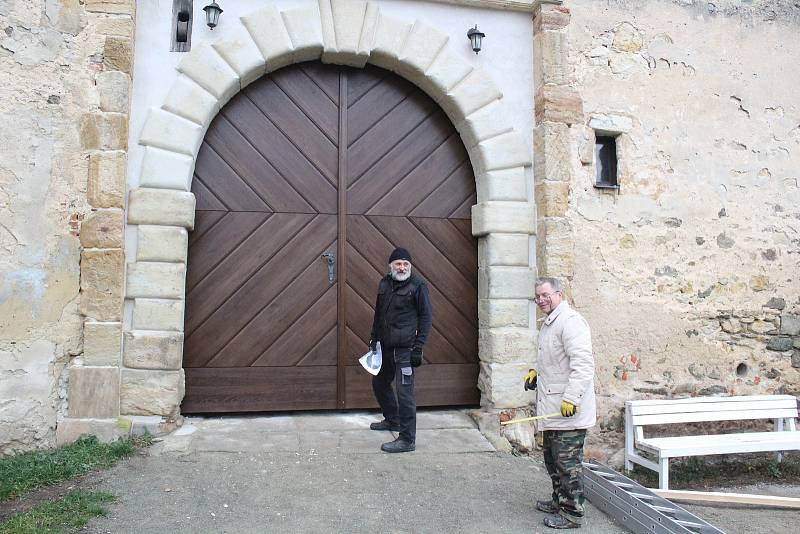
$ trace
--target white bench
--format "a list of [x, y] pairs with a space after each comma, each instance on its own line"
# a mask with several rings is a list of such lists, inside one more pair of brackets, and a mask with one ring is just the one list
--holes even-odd
[[[766, 395], [762, 396], [703, 397], [668, 400], [643, 400], [625, 401], [625, 470], [630, 471], [635, 463], [659, 473], [659, 489], [669, 489], [669, 459], [675, 457], [754, 452], [777, 452], [778, 462], [782, 459], [781, 451], [800, 450], [800, 433], [796, 428], [798, 413], [796, 397], [789, 395]], [[770, 419], [774, 421], [772, 432], [759, 432], [663, 437], [644, 437], [644, 427], [650, 425], [665, 425], [683, 423]], [[641, 455], [640, 450], [657, 457], [655, 462]]]

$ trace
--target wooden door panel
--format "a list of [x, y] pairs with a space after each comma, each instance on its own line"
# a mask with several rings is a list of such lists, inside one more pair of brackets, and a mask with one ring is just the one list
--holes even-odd
[[[477, 363], [470, 364], [434, 365], [424, 365], [418, 368], [415, 383], [416, 390], [417, 406], [440, 406], [473, 405], [478, 404], [480, 400], [480, 393], [476, 386], [478, 378], [479, 367]], [[373, 394], [370, 375], [364, 372], [363, 367], [354, 365], [345, 367], [346, 395], [346, 404], [348, 408], [360, 409], [377, 408], [378, 406]]]
[[338, 136], [338, 106], [335, 100], [331, 99], [319, 85], [301, 69], [294, 70], [290, 69], [283, 69], [272, 74], [270, 78], [285, 94], [289, 95], [292, 100], [303, 112], [324, 134], [327, 139], [336, 145]]
[[324, 280], [327, 284], [327, 270], [319, 255], [336, 241], [334, 216], [319, 215], [286, 243], [274, 256], [239, 288], [198, 327], [185, 338], [186, 350], [195, 357], [200, 365], [206, 364], [268, 305], [302, 272], [311, 267], [313, 280]]
[[292, 144], [321, 172], [334, 188], [338, 187], [337, 181], [338, 173], [338, 157], [337, 138], [328, 138], [324, 129], [309, 116], [305, 114], [304, 110], [281, 89], [276, 84], [264, 82], [248, 92], [248, 96], [253, 103], [275, 127], [279, 129]]
[[[187, 298], [194, 304], [186, 309], [186, 334], [190, 335], [214, 313], [225, 305], [232, 299], [247, 299], [247, 290], [239, 290], [263, 269], [265, 273], [250, 285], [263, 290], [268, 286], [259, 285], [262, 278], [269, 276], [270, 268], [266, 265], [272, 261], [273, 270], [279, 268], [280, 258], [275, 261], [275, 256], [289, 247], [289, 251], [300, 245], [297, 235], [308, 235], [319, 227], [321, 223], [314, 224], [315, 220], [313, 216], [304, 214], [275, 214], [243, 242], [246, 246], [239, 247], [204, 278], [188, 289]], [[190, 263], [187, 279], [193, 271], [194, 245], [190, 253]], [[196, 279], [192, 273], [191, 280]], [[202, 238], [197, 244], [202, 244]]]
[[204, 140], [236, 173], [244, 181], [276, 212], [315, 213], [314, 209], [276, 169], [268, 160], [264, 158], [245, 136], [240, 133], [222, 111], [212, 123]]
[[254, 212], [226, 212], [223, 218], [212, 228], [206, 233], [202, 239], [193, 243], [193, 263], [187, 273], [186, 290], [189, 294], [196, 284], [205, 277], [216, 267], [225, 261], [229, 255], [270, 217], [270, 213]]
[[338, 363], [336, 351], [330, 349], [337, 346], [337, 324], [334, 325], [327, 334], [295, 365], [300, 366], [331, 366], [336, 367]]
[[348, 214], [361, 214], [365, 213], [396, 185], [386, 178], [391, 177], [396, 180], [410, 173], [428, 155], [448, 137], [449, 133], [440, 126], [443, 115], [437, 114], [424, 120], [402, 140], [380, 159], [369, 158], [367, 163], [368, 167], [361, 175], [355, 176], [349, 181], [348, 192]]
[[222, 211], [227, 212], [227, 208], [205, 185], [202, 181], [195, 176], [192, 187], [192, 191], [195, 196], [196, 202], [196, 210], [201, 210]]
[[236, 173], [208, 143], [203, 143], [199, 152], [196, 165], [195, 180], [199, 180], [205, 188], [218, 203], [209, 208], [203, 206], [196, 209], [218, 209], [220, 204], [226, 211], [261, 211], [272, 212], [269, 206], [258, 194], [255, 190]]
[[[414, 132], [425, 137], [424, 146], [429, 146], [429, 139], [434, 137], [423, 124], [432, 122], [427, 120], [434, 108], [434, 104], [419, 93], [414, 93], [403, 101], [385, 116], [379, 119], [373, 124], [358, 138], [354, 137], [355, 131], [351, 135], [351, 139], [358, 139], [348, 146], [348, 162], [350, 167], [348, 188], [353, 187], [354, 183], [362, 177], [366, 171], [385, 156], [391, 154], [400, 142], [410, 146], [414, 146], [411, 141], [418, 136], [408, 137]], [[416, 157], [418, 150], [405, 153]]]
[[[276, 366], [295, 365], [305, 357], [330, 330], [336, 326], [337, 320], [337, 287], [333, 284], [323, 295], [315, 300], [297, 320], [292, 323], [272, 345], [268, 347], [252, 365], [257, 366]], [[329, 349], [335, 360], [338, 348], [333, 344]]]
[[345, 292], [346, 326], [358, 340], [355, 346], [351, 347], [350, 354], [355, 354], [360, 352], [359, 357], [364, 354], [367, 349], [370, 338], [373, 316], [373, 306], [360, 296], [348, 285]]
[[[395, 77], [387, 70], [368, 68], [362, 69], [349, 69], [347, 73], [347, 104], [349, 109], [370, 90], [390, 77], [390, 83], [387, 85], [400, 86], [406, 81]], [[350, 119], [350, 113], [347, 118]]]
[[409, 219], [404, 217], [367, 217], [390, 243], [407, 243], [409, 248], [413, 248], [413, 268], [423, 275], [430, 285], [438, 289], [467, 317], [474, 318], [477, 323], [477, 287], [464, 277], [445, 255], [443, 255]]
[[[388, 72], [371, 66], [361, 70], [309, 62], [276, 71], [250, 85], [223, 108], [209, 128], [197, 160], [193, 190], [197, 199], [196, 229], [190, 235], [184, 352], [187, 394], [181, 409], [185, 412], [249, 411], [376, 407], [369, 376], [356, 361], [367, 350], [378, 282], [387, 270], [387, 257], [395, 246], [411, 249], [415, 271], [428, 280], [435, 320], [416, 379], [419, 406], [477, 403], [477, 246], [470, 229], [469, 210], [475, 199], [475, 185], [468, 156], [454, 128], [434, 102], [416, 87]], [[322, 253], [340, 253], [332, 283]]]
[[283, 180], [316, 213], [337, 213], [337, 192], [335, 186], [331, 184], [317, 168], [321, 164], [312, 160], [310, 154], [305, 154], [288, 139], [286, 135], [269, 120], [249, 98], [234, 100], [222, 111], [223, 115], [236, 125], [236, 129], [247, 139], [253, 149], [276, 170]]
[[[318, 62], [308, 62], [297, 65], [298, 70], [305, 74], [316, 86], [320, 88], [331, 101], [338, 106], [340, 100], [339, 95], [340, 85], [339, 87], [341, 69], [333, 65], [328, 65]], [[290, 71], [293, 69], [284, 69]]]
[[463, 201], [459, 207], [450, 215], [451, 218], [456, 219], [468, 219], [471, 215], [471, 210], [472, 206], [476, 204], [476, 195], [473, 193], [470, 197]]
[[417, 372], [417, 398], [419, 406], [478, 402], [479, 394], [477, 387], [477, 247], [470, 228], [447, 218], [463, 215], [463, 202], [475, 198], [475, 184], [467, 154], [456, 132], [440, 110], [415, 88], [406, 86], [390, 89], [384, 79], [370, 86], [363, 72], [350, 110], [359, 110], [348, 123], [347, 230], [347, 289], [345, 306], [348, 350], [345, 359], [345, 406], [355, 408], [376, 407], [368, 376], [355, 361], [367, 347], [378, 282], [387, 270], [388, 255], [395, 246], [407, 247], [413, 255], [413, 270], [427, 280], [433, 309], [433, 326], [425, 350], [425, 363]]
[[[425, 198], [409, 213], [413, 217], [420, 217], [450, 219], [469, 219], [471, 215], [468, 208], [466, 213], [463, 209], [465, 205], [469, 208], [476, 203], [476, 195], [474, 187], [470, 187], [465, 182], [473, 177], [471, 166], [465, 154], [465, 158], [457, 168], [449, 175]], [[472, 238], [471, 231], [468, 237]]]
[[[459, 168], [467, 157], [460, 138], [454, 133], [439, 145], [412, 170], [398, 181], [382, 198], [366, 211], [367, 215], [405, 216], [413, 213], [417, 216], [431, 216], [424, 210], [418, 210], [420, 204], [448, 178], [452, 172]], [[451, 210], [441, 216], [446, 217], [467, 197], [469, 193], [461, 196]], [[446, 206], [453, 201], [445, 201]]]
[[[360, 139], [371, 128], [377, 124], [380, 119], [381, 114], [386, 115], [395, 111], [401, 103], [405, 101], [414, 90], [414, 86], [410, 84], [384, 83], [382, 79], [378, 84], [370, 87], [367, 93], [359, 97], [359, 99], [350, 101], [348, 112], [348, 145], [351, 146]], [[387, 152], [392, 144], [387, 143], [383, 149]], [[409, 108], [407, 106], [397, 111], [398, 114]], [[391, 117], [387, 117], [387, 123], [391, 125]], [[417, 120], [423, 118], [418, 116]]]
[[337, 370], [335, 366], [305, 366], [272, 368], [268, 367], [212, 368], [185, 368], [186, 393], [181, 408], [184, 413], [243, 412], [336, 409], [337, 381]]
[[[207, 365], [220, 366], [235, 365], [278, 365], [278, 361], [274, 360], [270, 363], [263, 360], [265, 351], [280, 341], [281, 337], [298, 329], [297, 323], [309, 313], [315, 314], [312, 319], [327, 324], [331, 317], [330, 310], [318, 306], [319, 299], [326, 298], [325, 303], [330, 304], [331, 293], [327, 275], [323, 261], [315, 259], [287, 285], [279, 288], [278, 292], [270, 301], [268, 296], [262, 299], [267, 303], [219, 352]], [[284, 361], [281, 365], [287, 365], [302, 358], [302, 354], [284, 354]], [[327, 329], [312, 339], [305, 340], [316, 343], [327, 332]], [[332, 307], [334, 324], [336, 320], [336, 302]], [[301, 351], [301, 345], [296, 345], [297, 352]], [[334, 242], [325, 249], [336, 246]]]
[[[188, 241], [189, 247], [191, 247], [202, 238], [205, 234], [213, 229], [215, 225], [227, 215], [228, 211], [207, 211], [197, 210], [195, 213], [195, 222], [194, 229], [188, 234]], [[187, 267], [190, 269], [193, 267], [189, 266]]]
[[475, 240], [471, 235], [468, 239], [451, 220], [425, 217], [410, 217], [409, 219], [434, 247], [443, 254], [473, 287], [477, 288], [477, 249], [475, 245]]

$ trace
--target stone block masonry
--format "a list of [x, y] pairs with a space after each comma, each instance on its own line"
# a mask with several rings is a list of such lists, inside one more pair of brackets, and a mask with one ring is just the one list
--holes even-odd
[[569, 202], [574, 176], [572, 162], [574, 152], [571, 141], [571, 125], [581, 125], [584, 119], [583, 102], [579, 91], [572, 86], [574, 82], [573, 67], [568, 61], [569, 36], [567, 32], [571, 19], [570, 10], [565, 6], [540, 5], [534, 14], [534, 42], [536, 62], [534, 66], [535, 90], [534, 106], [536, 122], [534, 133], [534, 196], [537, 213], [537, 248], [536, 252], [538, 275], [559, 278], [565, 283], [568, 295], [574, 270], [571, 246], [571, 226], [568, 219]]
[[77, 438], [85, 432], [96, 432], [101, 439], [115, 439], [127, 430], [119, 425], [122, 357], [122, 314], [125, 260], [124, 245], [124, 199], [132, 54], [132, 36], [134, 32], [135, 1], [129, 0], [88, 0], [83, 4], [88, 25], [85, 35], [87, 50], [94, 60], [83, 74], [88, 93], [94, 93], [80, 121], [79, 132], [83, 157], [88, 161], [85, 175], [87, 212], [79, 230], [80, 243], [82, 247], [80, 311], [86, 319], [83, 325], [83, 354], [68, 365], [68, 394], [65, 401], [68, 408], [64, 418], [58, 422], [58, 442], [63, 443]]
[[[127, 224], [137, 225], [138, 247], [127, 268], [126, 295], [133, 308], [131, 325], [125, 333], [121, 386], [122, 414], [176, 414], [181, 397], [182, 324], [187, 233], [194, 225], [195, 198], [191, 191], [192, 168], [207, 125], [231, 97], [259, 76], [294, 62], [313, 60], [360, 67], [369, 62], [400, 74], [427, 92], [450, 117], [463, 139], [477, 175], [478, 204], [473, 207], [473, 233], [480, 241], [479, 292], [482, 304], [480, 357], [482, 361], [480, 385], [485, 405], [491, 408], [520, 407], [524, 396], [504, 391], [508, 381], [532, 364], [534, 346], [528, 313], [535, 271], [529, 264], [537, 217], [526, 186], [532, 161], [529, 143], [510, 123], [501, 91], [488, 73], [463, 59], [448, 35], [420, 19], [401, 22], [385, 15], [377, 5], [356, 1], [322, 0], [314, 4], [280, 10], [273, 6], [261, 6], [228, 23], [237, 27], [229, 36], [196, 46], [177, 63], [177, 76], [160, 107], [148, 109], [138, 142], [145, 150], [137, 188], [129, 192]], [[562, 51], [556, 38], [551, 49]]]

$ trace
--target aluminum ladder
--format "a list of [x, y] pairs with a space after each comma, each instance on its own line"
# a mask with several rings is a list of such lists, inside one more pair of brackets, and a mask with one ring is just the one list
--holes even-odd
[[666, 499], [655, 494], [645, 487], [602, 464], [584, 461], [583, 466], [584, 490], [586, 498], [595, 506], [611, 517], [631, 532], [638, 534], [724, 534], [724, 532]]

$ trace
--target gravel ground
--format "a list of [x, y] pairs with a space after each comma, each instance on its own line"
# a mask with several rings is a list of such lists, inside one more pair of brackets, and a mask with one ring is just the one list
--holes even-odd
[[[554, 532], [541, 524], [545, 515], [533, 509], [533, 500], [549, 496], [550, 482], [540, 456], [520, 457], [494, 451], [468, 417], [461, 412], [420, 413], [417, 452], [392, 455], [379, 452], [380, 443], [392, 439], [390, 433], [365, 430], [377, 414], [205, 419], [190, 420], [182, 429], [150, 448], [146, 453], [129, 459], [100, 475], [97, 487], [115, 494], [119, 499], [106, 518], [93, 519], [84, 531], [94, 533], [200, 533], [327, 532], [492, 533], [531, 533]], [[800, 515], [797, 510], [770, 510], [739, 506], [683, 506], [727, 533], [783, 534], [800, 531], [797, 525]], [[586, 523], [582, 531], [603, 534], [626, 532], [588, 502]], [[800, 497], [800, 486], [773, 485], [717, 489], [723, 491]]]
[[[741, 505], [705, 506], [682, 504], [682, 507], [729, 534], [787, 534], [800, 531], [800, 510], [778, 509], [767, 509]], [[800, 498], [800, 486], [773, 484], [764, 484], [748, 486], [718, 488], [707, 490], [725, 492]]]
[[[100, 487], [121, 497], [107, 518], [93, 520], [86, 531], [96, 533], [168, 532], [172, 533], [325, 532], [382, 532], [535, 533], [548, 531], [541, 523], [544, 515], [531, 507], [535, 496], [544, 497], [548, 480], [541, 464], [530, 459], [498, 453], [367, 455], [321, 455], [274, 453], [202, 453], [177, 459], [166, 456], [131, 459], [109, 471]], [[590, 507], [585, 530], [597, 534], [624, 532], [599, 511]]]

